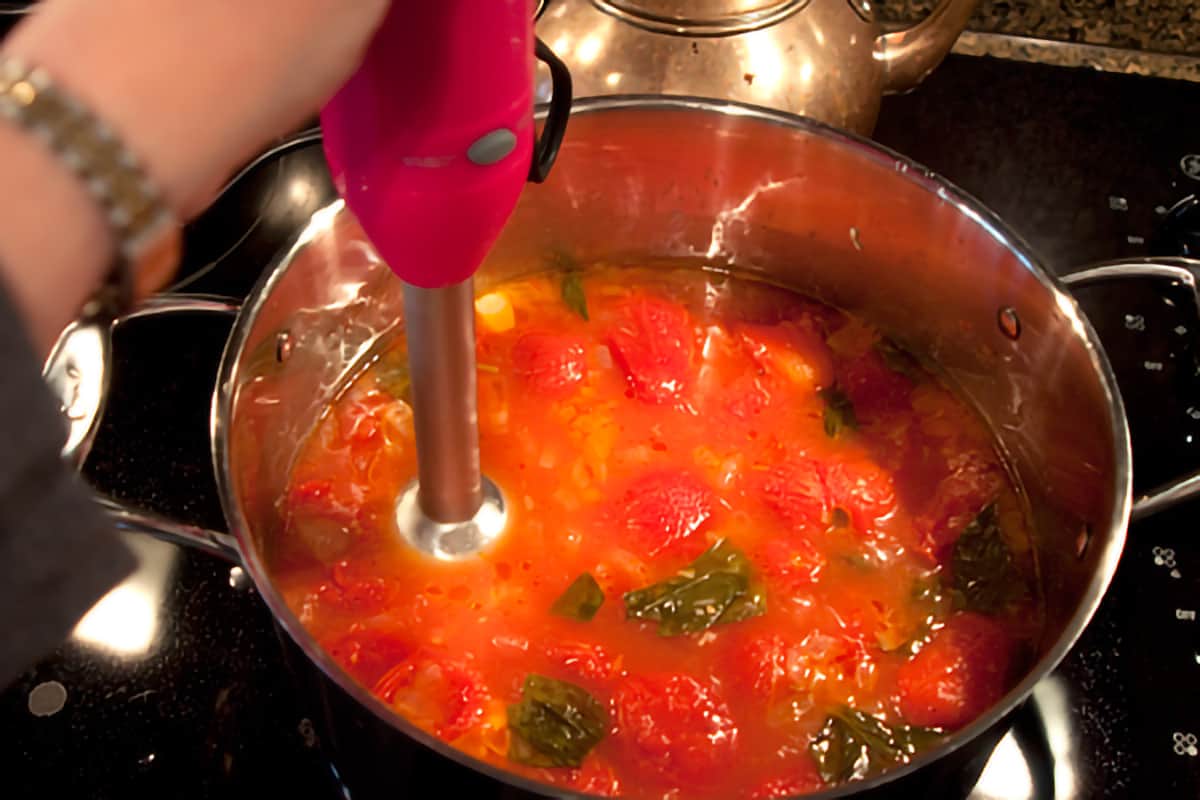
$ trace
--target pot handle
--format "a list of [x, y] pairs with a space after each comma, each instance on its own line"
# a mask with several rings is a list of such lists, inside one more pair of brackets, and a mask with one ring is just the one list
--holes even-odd
[[[882, 62], [884, 72], [884, 93], [897, 93], [907, 91], [915, 87], [941, 62], [965, 28], [979, 0], [941, 0], [925, 19], [913, 27], [881, 35], [876, 39], [875, 59]], [[858, 4], [851, 0], [853, 6]]]
[[[1109, 282], [1116, 280], [1153, 278], [1171, 281], [1183, 285], [1191, 294], [1196, 308], [1200, 310], [1200, 287], [1196, 278], [1200, 273], [1200, 261], [1184, 258], [1156, 258], [1113, 262], [1098, 265], [1061, 277], [1060, 281], [1071, 290]], [[1200, 469], [1190, 474], [1159, 486], [1136, 498], [1132, 506], [1131, 519], [1135, 521], [1160, 512], [1186, 501], [1200, 496]]]
[[[240, 308], [238, 300], [212, 295], [163, 294], [148, 298], [129, 314], [115, 320], [84, 318], [72, 323], [60, 336], [44, 365], [43, 376], [53, 394], [60, 399], [60, 410], [69, 431], [61, 457], [79, 470], [89, 454], [101, 421], [110, 386], [112, 366], [112, 332], [116, 326], [127, 320], [170, 313], [193, 312], [236, 314]], [[133, 508], [97, 493], [96, 502], [118, 530], [147, 534], [177, 544], [183, 544], [235, 563], [242, 562], [235, 538], [228, 534], [179, 522], [151, 512]]]
[[198, 550], [232, 563], [242, 565], [242, 559], [235, 538], [230, 534], [183, 523], [152, 512], [131, 508], [111, 498], [96, 494], [95, 501], [117, 530], [148, 535], [160, 540]]

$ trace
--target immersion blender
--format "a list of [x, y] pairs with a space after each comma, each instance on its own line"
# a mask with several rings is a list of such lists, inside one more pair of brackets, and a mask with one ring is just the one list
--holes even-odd
[[558, 150], [571, 101], [567, 69], [538, 41], [536, 55], [550, 66], [554, 97], [541, 141], [535, 144], [533, 109], [535, 43], [532, 0], [437, 0], [433, 2], [394, 3], [368, 49], [360, 68], [321, 112], [326, 157], [337, 188], [382, 259], [404, 283], [404, 314], [411, 379], [418, 477], [399, 498], [396, 517], [401, 533], [411, 545], [437, 558], [452, 560], [478, 553], [502, 532], [505, 519], [502, 495], [480, 472], [472, 277], [512, 213], [526, 179], [543, 180]]

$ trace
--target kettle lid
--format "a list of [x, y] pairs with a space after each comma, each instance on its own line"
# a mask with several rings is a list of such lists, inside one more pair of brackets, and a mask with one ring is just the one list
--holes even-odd
[[656, 31], [695, 35], [714, 35], [752, 30], [773, 24], [803, 8], [810, 0], [592, 0], [602, 9], [633, 24]]

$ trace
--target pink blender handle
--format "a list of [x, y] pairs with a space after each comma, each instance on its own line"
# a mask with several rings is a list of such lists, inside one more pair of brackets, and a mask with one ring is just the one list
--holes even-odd
[[357, 72], [323, 110], [321, 117], [326, 157], [336, 185], [384, 261], [406, 282], [425, 288], [438, 288], [463, 282], [479, 267], [513, 210], [530, 170], [534, 141], [533, 103], [534, 57], [532, 0], [432, 0], [394, 3]]

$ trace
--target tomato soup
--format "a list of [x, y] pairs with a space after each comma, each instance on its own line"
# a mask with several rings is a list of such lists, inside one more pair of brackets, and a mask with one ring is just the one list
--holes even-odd
[[267, 547], [271, 572], [301, 621], [346, 671], [407, 719], [473, 756], [558, 787], [621, 797], [764, 798], [791, 796], [870, 776], [903, 763], [984, 712], [1018, 680], [1039, 633], [1039, 601], [1027, 514], [991, 435], [975, 412], [919, 361], [855, 316], [762, 282], [689, 267], [596, 267], [543, 273], [495, 286], [477, 300], [479, 410], [483, 470], [503, 491], [511, 515], [504, 537], [484, 555], [455, 564], [436, 561], [408, 548], [395, 530], [395, 499], [416, 473], [404, 340], [398, 335], [341, 391], [303, 445], [280, 508], [285, 523]]

